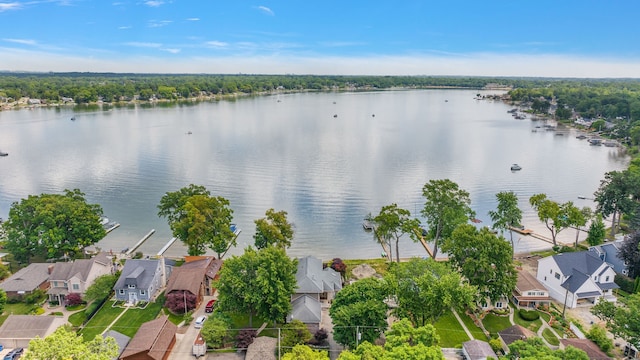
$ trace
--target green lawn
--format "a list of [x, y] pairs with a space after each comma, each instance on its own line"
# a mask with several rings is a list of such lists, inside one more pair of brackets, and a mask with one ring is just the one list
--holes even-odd
[[113, 301], [107, 301], [102, 307], [89, 321], [84, 328], [80, 331], [85, 341], [92, 340], [95, 336], [100, 334], [107, 329], [107, 328], [117, 317], [124, 309], [117, 307], [112, 307]]
[[466, 333], [451, 311], [448, 311], [443, 315], [433, 324], [440, 338], [439, 346], [446, 348], [461, 348], [463, 342], [470, 340]]
[[86, 319], [86, 314], [84, 310], [81, 310], [70, 315], [68, 319], [68, 320], [73, 326], [77, 327], [81, 326]]
[[347, 279], [351, 277], [351, 270], [357, 266], [363, 264], [367, 264], [371, 266], [379, 275], [383, 276], [387, 273], [389, 266], [388, 262], [384, 257], [379, 259], [371, 259], [349, 260], [343, 259], [343, 261], [347, 266], [346, 275]]
[[553, 333], [549, 328], [545, 328], [542, 333], [542, 335], [547, 342], [552, 345], [557, 346], [560, 344], [559, 340]]
[[469, 331], [471, 332], [475, 339], [480, 340], [486, 341], [486, 336], [483, 331], [480, 327], [476, 326], [472, 319], [466, 314], [463, 312], [458, 312], [459, 315], [463, 322], [466, 326]]
[[492, 338], [497, 336], [497, 333], [511, 326], [512, 326], [508, 316], [498, 316], [491, 313], [488, 313], [483, 320], [483, 324], [486, 330], [490, 332]]
[[134, 308], [128, 309], [126, 314], [117, 321], [111, 328], [111, 329], [119, 332], [129, 337], [133, 337], [143, 323], [156, 319], [162, 308], [162, 302], [154, 302], [147, 305], [145, 309]]
[[[252, 320], [252, 328], [257, 329], [265, 322], [268, 322], [267, 329], [260, 333], [260, 337], [261, 336], [277, 337], [277, 330], [273, 329], [273, 324], [261, 318], [254, 316]], [[238, 329], [249, 328], [249, 316], [246, 314], [239, 314], [231, 314], [230, 316], [232, 323], [231, 329]]]
[[514, 322], [519, 325], [520, 325], [534, 332], [534, 333], [538, 331], [538, 330], [542, 325], [542, 320], [539, 318], [533, 321], [529, 321], [524, 319], [520, 317], [517, 310], [515, 310], [514, 317]]
[[2, 315], [0, 315], [0, 325], [2, 325], [8, 316], [12, 314], [17, 315], [25, 315], [31, 313], [31, 311], [39, 306], [34, 305], [30, 305], [23, 302], [17, 303], [12, 303], [14, 304], [6, 303]]

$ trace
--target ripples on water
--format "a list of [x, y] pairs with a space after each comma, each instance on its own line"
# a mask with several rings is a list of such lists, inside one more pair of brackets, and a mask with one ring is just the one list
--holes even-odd
[[[605, 172], [625, 168], [628, 161], [613, 148], [590, 146], [575, 137], [575, 130], [559, 129], [565, 136], [543, 131], [531, 132], [540, 122], [513, 119], [504, 103], [473, 100], [477, 91], [431, 90], [351, 93], [292, 94], [170, 107], [130, 108], [85, 112], [64, 108], [0, 112], [0, 149], [11, 154], [0, 160], [0, 216], [7, 217], [11, 203], [32, 194], [59, 193], [66, 188], [80, 188], [90, 201], [102, 205], [106, 215], [123, 224], [100, 243], [101, 248], [117, 251], [134, 244], [152, 228], [157, 231], [140, 250], [153, 255], [172, 237], [165, 220], [157, 218], [157, 205], [162, 195], [192, 183], [204, 185], [215, 195], [230, 199], [235, 221], [242, 230], [234, 255], [253, 242], [254, 220], [263, 217], [268, 207], [287, 211], [295, 227], [295, 239], [289, 253], [295, 256], [311, 254], [325, 258], [379, 257], [381, 249], [361, 227], [364, 216], [394, 202], [416, 214], [422, 208], [422, 186], [431, 179], [450, 178], [471, 194], [472, 206], [483, 225], [489, 225], [488, 211], [494, 209], [496, 192], [514, 190], [519, 196], [526, 226], [547, 236], [548, 232], [527, 203], [530, 195], [543, 192], [556, 201], [573, 201], [579, 206], [593, 206], [590, 201], [576, 199], [580, 195], [589, 197], [596, 190]], [[405, 238], [400, 256], [424, 256], [424, 249]], [[547, 247], [546, 244], [523, 238], [518, 244], [518, 251]], [[168, 255], [183, 255], [186, 250], [178, 244], [169, 249]], [[576, 233], [569, 228], [560, 235], [570, 241]], [[511, 163], [519, 163], [524, 169], [516, 173], [509, 170]]]

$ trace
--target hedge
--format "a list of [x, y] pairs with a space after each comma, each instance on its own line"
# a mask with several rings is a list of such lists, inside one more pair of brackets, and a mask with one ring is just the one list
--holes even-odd
[[534, 321], [538, 319], [539, 319], [540, 315], [536, 310], [532, 310], [520, 309], [518, 313], [519, 313], [520, 318], [527, 321]]

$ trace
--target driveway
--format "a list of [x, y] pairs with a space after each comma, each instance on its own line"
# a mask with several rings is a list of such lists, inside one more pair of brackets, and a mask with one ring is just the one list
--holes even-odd
[[[176, 342], [170, 355], [168, 360], [174, 360], [193, 359], [195, 358], [192, 353], [192, 346], [199, 332], [199, 329], [195, 329], [194, 324], [195, 319], [199, 316], [206, 315], [204, 310], [207, 302], [212, 299], [214, 299], [214, 296], [205, 296], [199, 307], [193, 312], [193, 321], [187, 326], [182, 326], [178, 328], [178, 332], [176, 335]], [[207, 356], [202, 358], [208, 358]]]

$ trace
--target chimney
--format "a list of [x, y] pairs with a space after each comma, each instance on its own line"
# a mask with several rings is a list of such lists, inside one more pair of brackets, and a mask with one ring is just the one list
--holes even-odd
[[48, 274], [51, 275], [54, 267], [56, 265], [52, 264], [48, 266], [47, 271]]

